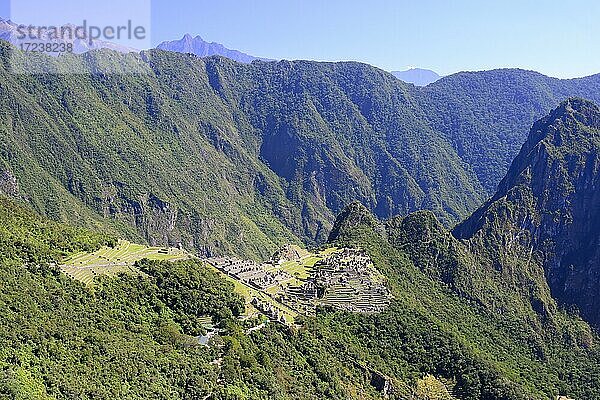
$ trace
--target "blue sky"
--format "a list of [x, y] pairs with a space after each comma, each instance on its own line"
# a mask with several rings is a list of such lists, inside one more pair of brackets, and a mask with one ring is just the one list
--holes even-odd
[[[388, 70], [399, 70], [414, 66], [433, 69], [443, 75], [463, 70], [477, 70], [508, 67], [517, 67], [536, 70], [556, 77], [576, 77], [600, 72], [600, 2], [589, 0], [549, 1], [521, 0], [487, 1], [461, 0], [423, 0], [419, 1], [391, 0], [354, 1], [348, 0], [152, 0], [152, 41], [156, 46], [160, 41], [180, 38], [185, 33], [199, 34], [206, 40], [218, 42], [253, 55], [272, 58], [325, 60], [329, 61], [354, 60], [366, 62]], [[55, 5], [68, 0], [46, 2], [54, 5], [55, 9], [45, 11], [47, 15], [64, 13]], [[80, 5], [87, 2], [78, 0]]]

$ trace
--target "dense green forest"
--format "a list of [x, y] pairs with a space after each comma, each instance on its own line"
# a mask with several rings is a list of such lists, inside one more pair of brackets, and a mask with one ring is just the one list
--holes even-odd
[[[421, 213], [381, 223], [362, 206], [351, 205], [339, 218], [331, 238], [333, 244], [361, 245], [371, 254], [377, 267], [385, 274], [396, 298], [390, 308], [382, 314], [362, 315], [320, 308], [314, 317], [303, 317], [296, 328], [273, 324], [247, 335], [245, 330], [261, 321], [239, 321], [236, 317], [244, 303], [227, 282], [195, 260], [176, 263], [142, 261], [138, 266], [146, 275], [128, 275], [100, 279], [92, 290], [61, 274], [49, 261], [78, 249], [91, 249], [114, 240], [109, 237], [94, 235], [46, 221], [10, 201], [2, 200], [2, 238], [4, 251], [0, 266], [0, 394], [12, 399], [76, 399], [118, 398], [195, 399], [209, 395], [216, 399], [382, 398], [373, 376], [389, 380], [394, 388], [391, 398], [432, 399], [416, 389], [426, 376], [433, 376], [459, 399], [511, 399], [550, 398], [560, 392], [592, 399], [597, 396], [598, 362], [597, 338], [585, 323], [556, 310], [551, 299], [544, 297], [553, 318], [545, 318], [499, 276], [475, 263], [466, 249], [449, 234], [431, 213]], [[211, 347], [199, 346], [193, 336], [202, 333], [199, 317], [210, 316], [222, 330]], [[428, 263], [436, 251], [443, 262]], [[471, 281], [461, 281], [461, 274], [469, 274]], [[428, 241], [427, 252], [418, 246]]]
[[[448, 228], [466, 217], [492, 193], [524, 139], [530, 124], [570, 93], [598, 100], [598, 76], [567, 82], [524, 71], [508, 70], [453, 75], [422, 89], [404, 83], [382, 70], [360, 63], [258, 62], [248, 65], [217, 57], [202, 59], [189, 55], [155, 51], [124, 55], [104, 50], [45, 62], [51, 71], [64, 63], [79, 64], [89, 74], [59, 74], [21, 75], [11, 73], [8, 57], [14, 64], [22, 55], [5, 43], [0, 44], [0, 74], [0, 189], [6, 194], [27, 200], [42, 215], [156, 244], [181, 244], [205, 254], [235, 254], [264, 259], [285, 242], [321, 243], [326, 237], [336, 214], [350, 201], [361, 201], [381, 219], [429, 208]], [[109, 74], [102, 71], [122, 65], [143, 72], [139, 74]]]
[[[199, 399], [210, 393], [221, 399], [268, 398], [321, 398], [330, 393], [336, 398], [344, 398], [339, 375], [323, 376], [318, 373], [316, 365], [328, 366], [337, 361], [325, 353], [318, 343], [309, 343], [277, 326], [267, 328], [257, 338], [244, 336], [244, 327], [234, 318], [244, 304], [231, 285], [198, 262], [190, 261], [172, 265], [167, 262], [142, 262], [139, 266], [147, 276], [126, 275], [100, 280], [92, 290], [61, 274], [49, 261], [73, 251], [112, 243], [111, 238], [89, 234], [40, 219], [31, 212], [3, 199], [0, 203], [2, 252], [0, 264], [0, 397], [11, 399]], [[219, 343], [211, 347], [200, 346], [192, 335], [201, 333], [197, 323], [199, 315], [212, 317], [214, 322], [223, 328]], [[308, 347], [313, 352], [310, 365], [301, 351]], [[306, 347], [295, 350], [295, 344]]]
[[581, 312], [585, 319], [596, 327], [600, 326], [600, 304], [597, 291], [599, 281], [597, 271], [600, 264], [600, 207], [600, 151], [600, 107], [589, 101], [575, 98], [564, 102], [548, 116], [535, 123], [526, 142], [499, 186], [497, 193], [468, 219], [455, 228], [454, 233], [457, 237], [486, 242], [486, 246], [500, 248], [505, 243], [520, 244], [525, 251], [540, 258], [553, 295], [559, 302]]
[[[535, 124], [504, 181], [499, 181], [524, 140], [529, 125], [566, 95], [581, 94], [598, 101], [598, 76], [564, 82], [526, 71], [510, 70], [453, 75], [425, 88], [413, 87], [376, 68], [357, 63], [261, 62], [245, 65], [218, 57], [205, 59], [159, 51], [125, 55], [104, 51], [45, 60], [51, 69], [65, 62], [80, 63], [91, 72], [79, 76], [58, 74], [18, 75], [8, 70], [12, 47], [0, 42], [0, 190], [8, 196], [0, 198], [0, 399], [337, 399], [486, 400], [555, 399], [558, 394], [580, 399], [600, 398], [600, 337], [580, 315], [578, 307], [595, 298], [594, 288], [580, 286], [583, 301], [571, 305], [572, 293], [556, 291], [596, 274], [600, 111], [592, 102], [572, 99]], [[300, 317], [293, 326], [240, 318], [245, 304], [229, 282], [198, 260], [167, 262], [142, 260], [136, 266], [141, 273], [96, 278], [90, 288], [62, 274], [56, 264], [70, 254], [115, 244], [123, 237], [159, 244], [181, 245], [202, 255], [234, 255], [265, 260], [281, 242], [364, 248], [384, 277], [394, 298], [389, 308], [378, 314], [349, 313], [327, 307]], [[104, 74], [104, 67], [124, 63], [143, 69], [143, 74]], [[208, 318], [219, 331], [209, 346], [200, 343]], [[483, 203], [483, 207], [452, 231], [448, 229]], [[499, 182], [498, 193], [487, 202], [483, 201]], [[555, 243], [568, 243], [561, 254]], [[583, 307], [582, 316], [595, 323]]]
[[600, 74], [584, 78], [562, 80], [545, 76], [536, 72], [516, 69], [458, 73], [447, 77], [421, 90], [420, 102], [434, 128], [445, 136], [461, 158], [471, 166], [488, 194], [493, 194], [525, 140], [532, 124], [537, 120], [545, 116], [561, 102], [567, 98], [575, 96], [588, 99], [600, 104]]

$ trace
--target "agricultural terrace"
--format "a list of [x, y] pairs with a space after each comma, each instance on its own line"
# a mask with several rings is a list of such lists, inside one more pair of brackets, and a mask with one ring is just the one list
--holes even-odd
[[117, 246], [113, 248], [104, 246], [96, 252], [90, 253], [80, 252], [62, 261], [60, 268], [64, 273], [72, 278], [81, 282], [88, 286], [92, 286], [96, 276], [104, 275], [115, 276], [121, 273], [135, 273], [137, 274], [142, 273], [134, 267], [135, 262], [144, 259], [156, 260], [177, 261], [192, 258], [193, 256], [180, 249], [175, 248], [151, 247], [131, 243], [120, 239]]

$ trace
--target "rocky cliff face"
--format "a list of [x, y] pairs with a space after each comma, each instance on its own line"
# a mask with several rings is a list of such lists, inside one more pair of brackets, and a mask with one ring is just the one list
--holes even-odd
[[16, 197], [19, 193], [19, 189], [18, 182], [15, 176], [9, 171], [5, 170], [6, 171], [0, 171], [0, 193], [4, 194], [10, 197]]
[[600, 109], [593, 103], [579, 99], [568, 99], [547, 117], [539, 121], [534, 125], [524, 146], [512, 165], [506, 177], [500, 184], [496, 195], [471, 217], [453, 230], [456, 237], [473, 241], [482, 241], [504, 247], [505, 252], [529, 250], [532, 259], [538, 258], [542, 261], [547, 279], [553, 295], [560, 303], [578, 307], [585, 318], [596, 326], [600, 324]]

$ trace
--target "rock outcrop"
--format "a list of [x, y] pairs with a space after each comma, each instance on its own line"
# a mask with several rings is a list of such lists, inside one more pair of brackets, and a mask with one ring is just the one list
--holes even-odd
[[12, 197], [18, 196], [19, 192], [19, 187], [18, 182], [15, 176], [9, 171], [5, 170], [6, 171], [0, 171], [0, 193]]

